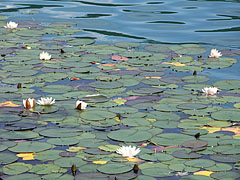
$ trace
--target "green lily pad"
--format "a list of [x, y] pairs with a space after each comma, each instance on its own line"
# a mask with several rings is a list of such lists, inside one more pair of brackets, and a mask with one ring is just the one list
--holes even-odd
[[116, 114], [108, 111], [98, 110], [87, 110], [89, 111], [85, 111], [80, 114], [80, 117], [89, 121], [96, 121], [108, 119], [113, 118], [117, 115]]
[[200, 83], [205, 82], [210, 80], [208, 77], [204, 76], [186, 76], [181, 79], [184, 81], [190, 83]]
[[151, 112], [147, 114], [147, 118], [154, 119], [161, 121], [163, 120], [166, 121], [178, 121], [180, 118], [180, 116], [176, 114], [169, 112], [153, 111], [151, 111]]
[[207, 141], [197, 140], [189, 140], [191, 141], [187, 141], [182, 144], [183, 147], [192, 148], [198, 148], [203, 147], [208, 145], [208, 142]]
[[215, 179], [224, 179], [227, 178], [225, 179], [229, 178], [236, 179], [240, 177], [240, 174], [236, 172], [226, 171], [224, 172], [216, 172], [211, 174], [210, 176], [214, 178]]
[[133, 107], [112, 107], [114, 108], [109, 108], [109, 111], [116, 113], [125, 114], [131, 114], [139, 112], [138, 111], [138, 109]]
[[240, 89], [240, 80], [222, 80], [224, 81], [219, 81], [213, 84], [215, 88], [216, 87], [217, 87], [221, 89], [232, 90], [236, 89]]
[[49, 93], [58, 93], [56, 94], [64, 93], [68, 92], [72, 90], [72, 87], [71, 86], [63, 85], [47, 85], [49, 86], [42, 87], [41, 90], [42, 92]]
[[1, 138], [3, 138], [15, 140], [30, 139], [34, 138], [39, 137], [39, 134], [35, 132], [31, 131], [8, 131], [6, 132], [5, 132], [1, 134], [0, 135]]
[[41, 36], [45, 33], [43, 31], [35, 30], [20, 30], [22, 31], [17, 31], [16, 34], [20, 36], [29, 37], [36, 37]]
[[7, 149], [10, 151], [20, 153], [34, 152], [38, 152], [50, 149], [52, 146], [50, 144], [43, 142], [30, 142], [26, 141], [24, 142], [20, 142], [15, 146]]
[[158, 144], [156, 145], [169, 146], [174, 146], [181, 145], [183, 143], [188, 140], [191, 140], [196, 139], [192, 136], [186, 135], [184, 134], [172, 133], [164, 133], [160, 134], [152, 138], [151, 137], [151, 142]]
[[234, 163], [240, 160], [240, 155], [221, 155], [213, 154], [215, 155], [211, 155], [210, 158], [210, 159], [220, 162], [224, 162], [228, 163], [226, 162], [233, 163]]
[[221, 146], [214, 147], [213, 150], [215, 152], [223, 154], [240, 154], [240, 145], [219, 145]]
[[168, 121], [164, 120], [164, 122], [162, 119], [161, 121], [157, 121], [153, 123], [153, 126], [161, 128], [167, 128], [165, 129], [170, 128], [177, 128], [178, 122], [174, 121]]
[[41, 177], [35, 174], [25, 173], [22, 174], [9, 176], [4, 180], [34, 180], [32, 179], [37, 180], [41, 180]]
[[73, 145], [78, 143], [79, 141], [78, 139], [72, 138], [50, 138], [52, 139], [48, 139], [47, 142], [47, 143], [55, 145], [59, 145], [63, 146], [64, 145]]
[[235, 121], [239, 122], [240, 120], [240, 111], [236, 109], [237, 110], [233, 109], [225, 109], [221, 111], [213, 112], [211, 115], [211, 117], [217, 120], [224, 121]]
[[91, 87], [103, 89], [111, 89], [118, 88], [122, 87], [122, 83], [118, 82], [106, 82], [102, 81], [104, 82], [97, 81], [89, 84]]
[[4, 166], [3, 167], [2, 169], [4, 174], [11, 175], [16, 175], [21, 174], [28, 171], [32, 168], [32, 165], [31, 164], [19, 163], [11, 163], [13, 164], [9, 164]]
[[140, 43], [132, 42], [117, 42], [116, 41], [115, 46], [123, 48], [128, 48], [126, 49], [131, 48], [135, 48], [140, 46]]
[[227, 171], [232, 169], [232, 166], [228, 164], [222, 163], [216, 163], [215, 165], [210, 167], [206, 167], [205, 169], [209, 171]]
[[18, 160], [18, 157], [14, 154], [10, 153], [0, 152], [0, 164], [3, 165], [12, 163]]
[[207, 176], [199, 175], [187, 175], [189, 176], [184, 176], [179, 179], [183, 180], [215, 180], [212, 178]]
[[202, 157], [202, 155], [192, 152], [189, 153], [185, 150], [182, 150], [178, 151], [173, 152], [173, 154], [172, 154], [174, 157], [188, 159], [196, 159]]
[[48, 161], [55, 160], [61, 157], [60, 156], [59, 154], [64, 151], [60, 150], [46, 150], [42, 152], [34, 153], [36, 156], [34, 158], [36, 159], [45, 162], [43, 161]]
[[134, 118], [125, 118], [120, 121], [125, 125], [130, 126], [148, 126], [152, 123], [146, 119], [142, 118], [136, 118], [132, 117]]
[[47, 137], [62, 137], [60, 138], [67, 137], [71, 137], [76, 136], [81, 134], [82, 130], [78, 129], [68, 128], [47, 128], [42, 130], [38, 133], [40, 134]]
[[163, 91], [163, 90], [159, 88], [149, 87], [140, 87], [142, 88], [134, 89], [133, 92], [143, 94], [151, 94], [162, 93]]
[[68, 170], [66, 169], [60, 168], [60, 166], [53, 164], [38, 164], [34, 166], [33, 167], [29, 172], [31, 172], [37, 174], [50, 174], [54, 172], [56, 173], [61, 172], [59, 173], [64, 173]]
[[198, 103], [185, 103], [177, 105], [177, 108], [182, 109], [188, 110], [197, 109], [203, 109], [207, 107], [207, 105]]
[[215, 162], [211, 160], [205, 159], [196, 159], [194, 160], [186, 161], [184, 164], [188, 166], [196, 167], [199, 168], [203, 168], [210, 167], [216, 164], [215, 163]]
[[143, 175], [147, 175], [153, 177], [167, 177], [172, 176], [174, 175], [171, 170], [162, 168], [162, 169], [155, 167], [157, 168], [150, 168], [142, 169], [142, 173]]
[[55, 164], [61, 167], [66, 168], [71, 168], [73, 164], [75, 164], [77, 168], [78, 167], [79, 167], [86, 164], [87, 162], [78, 157], [62, 157], [60, 158], [55, 160], [54, 163]]
[[131, 171], [133, 169], [133, 165], [131, 164], [115, 163], [108, 163], [106, 164], [101, 166], [97, 168], [97, 170], [105, 174], [120, 174]]
[[114, 140], [128, 142], [139, 142], [147, 140], [151, 138], [152, 136], [152, 134], [146, 131], [135, 130], [127, 129], [126, 130], [122, 129], [124, 130], [119, 130], [111, 132], [107, 135], [109, 138]]

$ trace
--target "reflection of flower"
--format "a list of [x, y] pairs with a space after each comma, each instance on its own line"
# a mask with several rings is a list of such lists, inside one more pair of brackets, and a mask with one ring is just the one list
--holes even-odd
[[140, 151], [140, 149], [135, 147], [136, 146], [130, 147], [132, 146], [123, 146], [121, 147], [116, 151], [117, 153], [122, 155], [123, 157], [134, 158], [134, 156], [136, 156]]
[[222, 56], [221, 52], [215, 49], [211, 49], [210, 55], [207, 57], [212, 58], [220, 58], [218, 57]]
[[41, 96], [41, 100], [39, 100], [38, 99], [37, 104], [45, 106], [43, 105], [51, 105], [55, 103], [55, 99], [51, 98], [53, 97], [47, 98], [49, 97], [45, 98], [42, 98]]
[[39, 57], [40, 55], [40, 60], [50, 60], [51, 59], [51, 55], [47, 52], [42, 51], [44, 52], [40, 53]]
[[6, 26], [4, 26], [4, 28], [11, 29], [16, 29], [18, 25], [19, 24], [11, 21], [9, 23], [8, 22]]
[[86, 109], [87, 105], [88, 104], [82, 101], [78, 100], [76, 103], [76, 108], [80, 110], [82, 110]]
[[208, 95], [213, 96], [217, 94], [218, 88], [214, 87], [204, 87], [206, 88], [202, 89], [202, 92], [206, 95]]
[[23, 104], [26, 109], [29, 109], [35, 107], [35, 99], [27, 98], [29, 99], [23, 100]]

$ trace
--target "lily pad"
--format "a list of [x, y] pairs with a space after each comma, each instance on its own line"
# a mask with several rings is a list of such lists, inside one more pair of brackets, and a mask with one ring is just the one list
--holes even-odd
[[214, 112], [211, 114], [212, 118], [217, 119], [215, 120], [226, 121], [235, 121], [239, 122], [240, 120], [240, 111], [236, 109], [237, 110], [231, 109], [225, 109], [221, 111]]
[[33, 152], [38, 152], [46, 150], [51, 148], [52, 146], [50, 144], [43, 142], [30, 142], [27, 141], [23, 142], [19, 142], [16, 146], [9, 148], [9, 151], [20, 153]]
[[120, 174], [131, 171], [133, 169], [133, 165], [132, 164], [116, 163], [108, 163], [106, 164], [101, 166], [97, 168], [97, 170], [105, 174]]
[[109, 138], [114, 140], [128, 142], [139, 142], [147, 140], [151, 138], [152, 136], [152, 134], [146, 131], [135, 130], [127, 129], [126, 130], [122, 129], [124, 130], [120, 130], [114, 131], [109, 133], [108, 136]]
[[18, 160], [18, 157], [14, 154], [10, 153], [0, 152], [0, 164], [3, 165], [12, 163]]
[[211, 160], [205, 159], [195, 159], [197, 160], [193, 160], [187, 161], [184, 163], [185, 165], [199, 168], [203, 168], [210, 167], [216, 164], [215, 163], [215, 162]]

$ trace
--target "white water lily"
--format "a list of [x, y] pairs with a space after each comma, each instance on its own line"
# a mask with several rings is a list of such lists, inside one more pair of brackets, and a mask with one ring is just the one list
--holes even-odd
[[218, 88], [214, 87], [204, 87], [206, 88], [202, 89], [202, 91], [205, 95], [212, 96], [216, 95], [218, 90]]
[[51, 98], [53, 97], [48, 98], [50, 97], [44, 98], [41, 97], [41, 99], [37, 101], [37, 104], [44, 106], [51, 105], [55, 103], [55, 99]]
[[100, 96], [100, 94], [94, 94], [90, 95], [86, 95], [85, 97], [93, 97]]
[[86, 109], [87, 105], [88, 104], [82, 101], [78, 100], [76, 103], [76, 109], [82, 110]]
[[19, 24], [11, 21], [7, 23], [5, 27], [4, 25], [4, 28], [11, 29], [16, 29], [18, 25]]
[[23, 100], [23, 104], [26, 109], [29, 109], [35, 107], [35, 99], [27, 98], [29, 99]]
[[135, 156], [141, 151], [140, 149], [135, 147], [136, 146], [130, 147], [132, 146], [123, 146], [119, 148], [119, 150], [118, 148], [116, 152], [119, 154], [121, 154], [123, 157], [134, 158], [134, 156]]
[[51, 55], [47, 52], [42, 51], [44, 52], [40, 53], [39, 57], [40, 55], [40, 60], [50, 60], [51, 59]]
[[221, 52], [215, 49], [211, 49], [210, 55], [207, 57], [212, 58], [218, 58], [222, 56]]

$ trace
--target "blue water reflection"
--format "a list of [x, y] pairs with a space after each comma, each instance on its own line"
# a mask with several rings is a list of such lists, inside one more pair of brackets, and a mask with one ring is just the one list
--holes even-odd
[[18, 14], [27, 10], [40, 10], [39, 14], [32, 15], [34, 20], [44, 23], [49, 23], [62, 20], [70, 20], [76, 22], [80, 28], [83, 28], [89, 36], [97, 37], [101, 40], [106, 41], [113, 41], [124, 40], [139, 41], [141, 38], [143, 42], [182, 43], [202, 43], [222, 47], [229, 47], [227, 48], [239, 47], [240, 38], [239, 34], [240, 26], [239, 28], [240, 21], [239, 1], [182, 1], [176, 0], [166, 1], [168, 0], [160, 1], [134, 0], [130, 2], [122, 0], [104, 0], [100, 1], [92, 0], [85, 1], [71, 0], [11, 0], [0, 2], [0, 13], [10, 15], [12, 20], [19, 21], [29, 18], [29, 15]]

